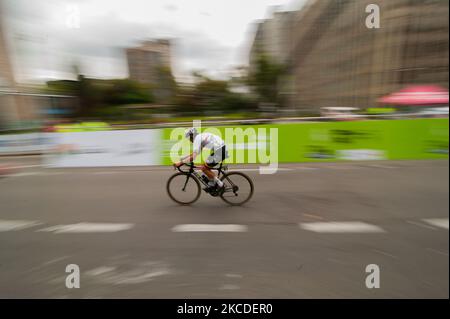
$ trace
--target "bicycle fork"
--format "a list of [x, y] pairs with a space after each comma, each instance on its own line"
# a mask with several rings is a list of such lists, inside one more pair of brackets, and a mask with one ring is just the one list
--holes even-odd
[[186, 175], [186, 179], [184, 185], [182, 189], [182, 190], [184, 193], [189, 179], [190, 175]]

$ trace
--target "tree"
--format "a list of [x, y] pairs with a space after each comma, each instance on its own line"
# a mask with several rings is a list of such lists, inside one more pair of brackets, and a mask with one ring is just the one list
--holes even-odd
[[122, 105], [131, 104], [150, 103], [154, 101], [154, 98], [151, 92], [150, 87], [128, 79], [119, 79], [117, 80], [111, 80], [107, 82], [108, 87], [104, 89], [105, 99], [110, 105]]
[[154, 95], [158, 102], [163, 103], [169, 103], [174, 96], [177, 84], [170, 67], [166, 66], [160, 66], [157, 68], [158, 78], [158, 83], [154, 83]]
[[130, 104], [150, 103], [154, 101], [150, 88], [137, 82], [127, 79], [100, 80], [87, 78], [82, 75], [78, 75], [77, 81], [69, 80], [60, 80], [47, 82], [47, 91], [54, 93], [72, 95], [77, 97], [79, 101], [79, 106], [74, 115], [76, 117], [88, 117], [97, 114], [101, 114], [103, 109], [115, 106]]
[[211, 113], [222, 114], [239, 111], [245, 111], [256, 108], [256, 106], [250, 99], [239, 93], [230, 92], [230, 85], [229, 81], [219, 80], [212, 79], [196, 71], [193, 75], [196, 81], [191, 87], [179, 87], [174, 102], [176, 111], [183, 112], [188, 112], [198, 114], [206, 114]]
[[284, 66], [273, 61], [266, 55], [260, 55], [257, 59], [255, 67], [256, 66], [254, 70], [250, 72], [248, 79], [248, 84], [258, 96], [259, 102], [279, 104], [278, 88], [278, 84], [281, 76], [285, 73], [285, 68]]

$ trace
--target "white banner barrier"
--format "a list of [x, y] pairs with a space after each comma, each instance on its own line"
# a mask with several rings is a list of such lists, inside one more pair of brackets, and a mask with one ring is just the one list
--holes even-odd
[[49, 135], [45, 133], [28, 133], [25, 134], [0, 135], [0, 155], [11, 154], [22, 154], [37, 153], [39, 154], [46, 151], [50, 148]]
[[86, 132], [51, 133], [52, 138], [52, 152], [46, 156], [46, 164], [50, 167], [96, 167], [119, 166], [135, 166], [156, 165], [160, 164], [160, 145], [162, 130], [146, 129], [144, 130], [127, 130]]

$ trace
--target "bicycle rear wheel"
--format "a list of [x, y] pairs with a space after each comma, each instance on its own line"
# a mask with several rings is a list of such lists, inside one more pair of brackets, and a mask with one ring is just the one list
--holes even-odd
[[193, 203], [200, 197], [201, 191], [201, 187], [199, 181], [192, 176], [186, 173], [177, 173], [172, 175], [167, 182], [166, 188], [169, 196], [172, 200], [182, 205], [189, 205]]
[[225, 188], [221, 196], [222, 200], [233, 206], [238, 206], [243, 204], [250, 200], [254, 192], [254, 188], [252, 180], [246, 175], [240, 172], [230, 172], [225, 174], [220, 178], [224, 184]]

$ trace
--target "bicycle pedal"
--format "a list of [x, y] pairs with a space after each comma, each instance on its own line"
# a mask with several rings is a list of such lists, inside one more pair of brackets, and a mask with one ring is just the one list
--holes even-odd
[[216, 194], [216, 196], [218, 196], [222, 195], [225, 191], [225, 186], [221, 187], [216, 188], [215, 192]]

